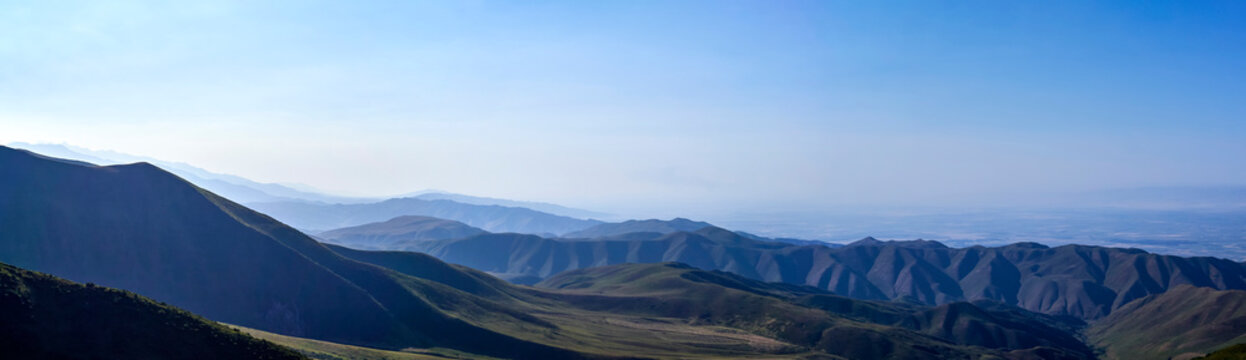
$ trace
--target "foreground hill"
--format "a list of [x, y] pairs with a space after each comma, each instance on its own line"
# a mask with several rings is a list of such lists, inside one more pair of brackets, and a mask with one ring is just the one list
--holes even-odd
[[317, 234], [318, 238], [332, 243], [359, 249], [384, 250], [406, 248], [409, 243], [432, 240], [443, 240], [463, 238], [487, 233], [485, 231], [456, 221], [420, 216], [400, 216], [381, 223], [374, 223], [324, 232]]
[[194, 186], [158, 168], [144, 163], [104, 167], [43, 157], [31, 153], [0, 147], [0, 229], [0, 261], [74, 280], [130, 290], [220, 321], [277, 333], [351, 344], [396, 348], [440, 346], [487, 354], [520, 354], [532, 358], [582, 358], [580, 354], [522, 340], [480, 326], [484, 322], [498, 327], [543, 326], [502, 306], [437, 283], [344, 258], [292, 228]]
[[477, 205], [460, 203], [448, 200], [427, 200], [416, 198], [397, 198], [374, 203], [358, 204], [333, 204], [292, 201], [250, 203], [249, 206], [296, 228], [308, 230], [327, 230], [385, 221], [401, 216], [411, 215], [432, 217], [456, 221], [491, 232], [509, 232], [535, 234], [561, 234], [586, 228], [602, 223], [595, 220], [587, 220], [555, 215], [524, 208], [493, 205]]
[[1236, 290], [1217, 290], [1209, 288], [1180, 285], [1162, 294], [1144, 297], [1130, 302], [1111, 315], [1097, 322], [1087, 333], [1091, 340], [1106, 350], [1105, 359], [1153, 359], [1188, 358], [1208, 353], [1237, 343], [1246, 343], [1246, 291]]
[[74, 283], [48, 275], [28, 271], [0, 263], [0, 320], [0, 358], [19, 359], [93, 359], [303, 359], [299, 354], [268, 342], [256, 339], [189, 313], [125, 291]]
[[1052, 248], [1030, 242], [998, 247], [951, 248], [934, 241], [882, 241], [868, 239], [837, 248], [759, 240], [720, 228], [708, 227], [692, 232], [658, 233], [635, 233], [590, 239], [563, 240], [516, 234], [485, 234], [463, 239], [421, 242], [403, 249], [424, 252], [442, 259], [529, 283], [567, 270], [624, 263], [682, 262], [703, 269], [728, 271], [751, 279], [807, 285], [860, 299], [903, 300], [932, 305], [963, 301], [990, 300], [1046, 314], [1071, 316], [1083, 319], [1098, 319], [1136, 298], [1162, 293], [1172, 286], [1186, 284], [1222, 289], [1246, 289], [1246, 265], [1232, 261], [1205, 257], [1188, 258], [1153, 254], [1141, 250], [1069, 245]]

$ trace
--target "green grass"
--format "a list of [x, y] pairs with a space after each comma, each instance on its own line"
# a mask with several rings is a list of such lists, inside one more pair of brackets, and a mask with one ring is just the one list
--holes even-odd
[[1194, 360], [1246, 360], [1246, 343], [1241, 343], [1229, 347], [1218, 350], [1204, 357], [1197, 358]]
[[394, 351], [370, 348], [296, 337], [277, 334], [234, 325], [227, 325], [251, 336], [293, 349], [313, 359], [330, 360], [430, 360], [461, 359], [496, 359], [490, 357], [460, 352], [450, 349], [406, 349], [402, 351]]
[[[680, 264], [627, 264], [578, 270], [557, 275], [537, 285], [553, 290], [532, 293], [563, 305], [562, 309], [541, 315], [557, 325], [564, 336], [587, 340], [588, 344], [638, 356], [665, 358], [704, 357], [744, 357], [799, 358], [836, 355], [848, 358], [974, 358], [1005, 355], [1008, 350], [996, 350], [945, 341], [923, 333], [921, 328], [907, 328], [895, 322], [917, 315], [918, 307], [840, 299], [845, 302], [866, 304], [870, 306], [846, 306], [853, 318], [828, 312], [833, 306], [823, 309], [798, 302], [810, 296], [832, 297], [820, 290], [783, 284], [765, 283], [721, 272], [703, 271]], [[1000, 328], [994, 319], [955, 318]], [[617, 339], [637, 339], [631, 343], [619, 344]], [[569, 309], [585, 312], [582, 316], [571, 315]], [[583, 319], [600, 319], [586, 324]], [[1059, 352], [1080, 350], [1070, 347]]]

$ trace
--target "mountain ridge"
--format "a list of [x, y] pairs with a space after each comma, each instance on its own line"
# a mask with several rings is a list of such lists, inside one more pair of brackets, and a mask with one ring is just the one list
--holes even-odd
[[1164, 292], [1170, 285], [1189, 284], [1226, 289], [1246, 289], [1246, 268], [1240, 263], [1219, 258], [1158, 255], [1139, 250], [1077, 245], [1050, 247], [1033, 243], [1020, 243], [997, 247], [951, 248], [935, 241], [880, 241], [869, 238], [838, 248], [821, 245], [802, 245], [752, 239], [720, 228], [708, 227], [695, 232], [657, 233], [637, 233], [630, 236], [567, 240], [503, 234], [485, 234], [462, 239], [421, 242], [403, 250], [425, 252], [447, 261], [532, 282], [566, 270], [631, 262], [649, 263], [677, 261], [704, 269], [728, 271], [753, 279], [809, 285], [859, 299], [890, 300], [902, 299], [932, 306], [957, 301], [992, 300], [1051, 315], [1066, 315], [1088, 320], [1100, 318], [1130, 301], [1148, 295]]
[[601, 221], [577, 219], [545, 213], [530, 209], [495, 205], [475, 205], [458, 203], [448, 200], [424, 200], [416, 198], [396, 198], [373, 203], [355, 204], [328, 204], [284, 201], [276, 202], [250, 203], [249, 206], [296, 228], [307, 230], [329, 230], [390, 220], [395, 217], [409, 215], [425, 216], [457, 221], [491, 232], [510, 232], [536, 234], [558, 234], [597, 225]]
[[484, 230], [456, 221], [423, 216], [407, 215], [393, 218], [387, 221], [337, 229], [319, 233], [315, 236], [323, 241], [359, 249], [378, 250], [394, 249], [403, 247], [405, 243], [412, 242], [435, 240], [445, 240], [463, 238], [483, 234]]

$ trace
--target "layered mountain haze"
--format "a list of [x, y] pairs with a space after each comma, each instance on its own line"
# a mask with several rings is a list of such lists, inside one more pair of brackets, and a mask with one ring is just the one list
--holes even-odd
[[[489, 303], [427, 281], [341, 257], [310, 238], [267, 217], [205, 191], [151, 165], [139, 164], [102, 167], [53, 160], [22, 151], [0, 147], [0, 228], [0, 261], [74, 280], [130, 290], [217, 320], [279, 333], [346, 343], [394, 348], [440, 346], [491, 354], [521, 354], [535, 358], [581, 358], [576, 353], [519, 340], [463, 321], [471, 316], [449, 315], [428, 299], [455, 299], [479, 307]], [[510, 318], [505, 311], [490, 312], [492, 323], [525, 322], [525, 318]]]
[[[96, 164], [120, 164], [140, 162], [147, 162], [173, 173], [197, 186], [242, 204], [298, 202], [320, 204], [354, 204], [384, 202], [383, 198], [333, 196], [305, 186], [294, 186], [290, 184], [265, 183], [229, 174], [213, 172], [186, 163], [166, 161], [155, 158], [111, 151], [102, 151], [63, 144], [14, 142], [8, 145], [51, 156]], [[512, 208], [527, 208], [533, 211], [580, 219], [611, 217], [606, 213], [587, 211], [547, 203], [511, 201], [504, 199], [467, 196], [463, 194], [435, 191], [428, 191], [409, 194], [395, 198], [414, 198], [423, 201], [446, 201], [435, 203], [451, 207], [476, 206], [483, 211], [491, 211], [492, 206]], [[310, 229], [326, 229], [340, 227], [336, 224], [323, 227], [314, 224]], [[394, 216], [406, 216], [405, 212]], [[585, 227], [597, 223], [586, 223]], [[554, 233], [550, 232], [532, 232], [537, 233]], [[295, 218], [294, 223], [300, 223]]]
[[518, 201], [503, 199], [474, 196], [431, 190], [411, 194], [404, 196], [396, 196], [396, 198], [411, 197], [424, 200], [449, 200], [459, 203], [477, 205], [495, 205], [509, 207], [520, 207], [556, 215], [582, 219], [607, 219], [615, 216], [608, 213], [572, 208], [555, 204], [529, 201]]
[[574, 231], [597, 225], [601, 221], [580, 219], [550, 214], [524, 208], [495, 205], [479, 205], [465, 204], [447, 200], [427, 200], [416, 198], [396, 198], [373, 203], [357, 204], [331, 204], [294, 201], [251, 203], [249, 206], [296, 228], [312, 231], [322, 231], [386, 221], [401, 216], [424, 216], [456, 221], [491, 232], [506, 232], [553, 235]]
[[357, 198], [331, 195], [298, 189], [287, 185], [257, 182], [237, 176], [212, 172], [189, 164], [159, 160], [153, 158], [108, 151], [100, 151], [62, 144], [46, 144], [10, 143], [10, 147], [27, 150], [54, 157], [82, 161], [97, 165], [112, 165], [145, 162], [155, 165], [207, 190], [240, 203], [282, 201], [292, 200], [334, 203], [351, 203], [375, 201], [375, 199]]
[[462, 209], [456, 213], [496, 227], [533, 226], [531, 220], [580, 221], [562, 237], [492, 232], [468, 223], [420, 215], [405, 215], [310, 236], [146, 163], [100, 166], [0, 147], [0, 261], [74, 280], [130, 290], [218, 321], [239, 325], [289, 344], [307, 344], [289, 336], [323, 341], [314, 346], [348, 352], [344, 344], [415, 354], [436, 347], [467, 357], [484, 356], [537, 359], [625, 358], [1094, 359], [1097, 350], [1114, 359], [1197, 356], [1246, 339], [1246, 327], [1240, 326], [1246, 286], [1246, 264], [1218, 258], [1158, 255], [1139, 250], [1076, 245], [1050, 247], [1034, 243], [956, 248], [929, 240], [887, 241], [868, 238], [843, 246], [766, 238], [681, 218], [604, 223], [558, 217], [525, 209], [461, 204], [443, 200], [398, 199], [374, 204], [329, 205], [289, 201], [329, 220], [348, 221], [417, 209]]
[[[840, 342], [812, 341], [764, 324], [765, 317], [746, 322], [722, 321], [689, 324], [683, 315], [654, 313], [649, 316], [612, 312], [573, 300], [574, 294], [517, 287], [471, 269], [446, 264], [426, 255], [401, 252], [365, 252], [325, 246], [287, 226], [199, 188], [148, 164], [100, 166], [54, 159], [0, 147], [0, 260], [74, 279], [129, 289], [214, 319], [282, 334], [390, 349], [436, 346], [501, 357], [543, 359], [613, 357], [602, 354], [667, 358], [755, 356], [795, 358], [866, 352], [888, 358], [965, 358], [983, 354], [1008, 355], [1024, 344], [991, 344], [1003, 348], [981, 349], [889, 324], [861, 323], [793, 302], [780, 306], [784, 318], [802, 321], [802, 313], [814, 313], [835, 327], [829, 338], [854, 337], [853, 349], [841, 348]], [[641, 344], [628, 340], [659, 329], [672, 338]], [[717, 306], [713, 298], [693, 299], [695, 307]], [[688, 293], [688, 284], [672, 283], [668, 291]], [[789, 286], [753, 282], [749, 286], [761, 288], [785, 288]], [[592, 323], [585, 319], [607, 319], [605, 323]]]

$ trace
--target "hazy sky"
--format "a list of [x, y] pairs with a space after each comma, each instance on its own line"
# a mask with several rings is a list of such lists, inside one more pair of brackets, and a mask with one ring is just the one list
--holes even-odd
[[548, 2], [432, 1], [241, 1], [237, 2], [5, 1], [0, 2], [0, 142], [51, 142], [144, 155], [269, 182], [298, 182], [345, 195], [387, 195], [432, 188], [476, 195], [553, 202], [608, 211], [636, 211], [659, 215], [694, 210], [879, 204], [1004, 203], [1036, 193], [1150, 185], [1246, 184], [1246, 2], [967, 1], [554, 1]]

